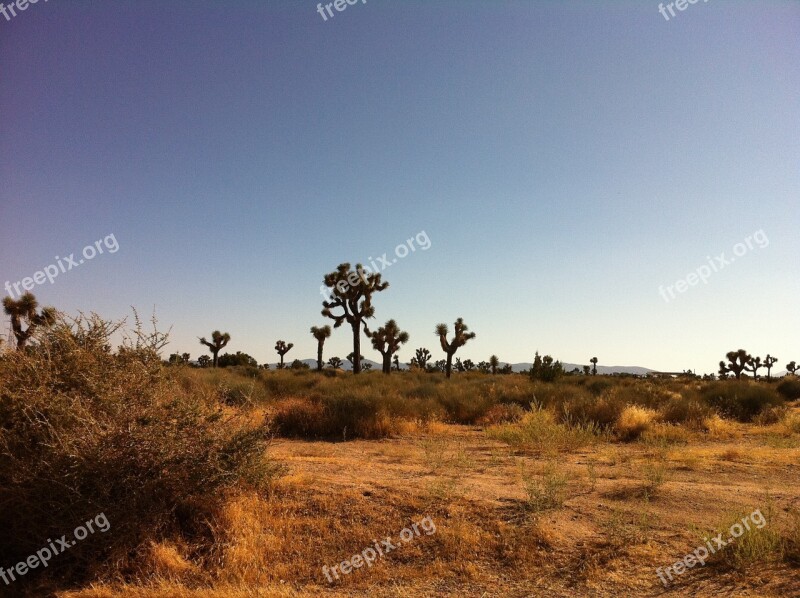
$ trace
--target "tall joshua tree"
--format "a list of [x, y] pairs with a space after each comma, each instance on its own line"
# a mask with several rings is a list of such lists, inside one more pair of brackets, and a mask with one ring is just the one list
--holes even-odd
[[745, 366], [745, 370], [753, 374], [753, 379], [757, 381], [758, 377], [757, 371], [764, 365], [760, 357], [750, 357], [747, 362]]
[[384, 374], [390, 374], [392, 357], [399, 349], [401, 344], [407, 343], [409, 339], [409, 333], [400, 330], [395, 320], [389, 319], [384, 326], [380, 327], [374, 332], [366, 331], [367, 336], [371, 339], [372, 345], [382, 356], [382, 370]]
[[492, 355], [489, 360], [489, 364], [491, 368], [492, 373], [494, 376], [497, 372], [497, 368], [499, 367], [499, 359], [496, 355]]
[[743, 349], [739, 349], [738, 351], [731, 351], [726, 354], [728, 361], [727, 365], [724, 361], [720, 361], [720, 373], [722, 373], [723, 369], [727, 372], [733, 373], [736, 379], [739, 380], [748, 363], [752, 360], [752, 356]]
[[593, 376], [597, 375], [597, 368], [598, 358], [594, 357], [590, 359], [590, 363], [592, 363], [592, 374]]
[[317, 355], [317, 370], [322, 371], [324, 363], [323, 360], [323, 348], [325, 340], [331, 336], [331, 330], [330, 326], [326, 325], [321, 327], [313, 326], [311, 327], [310, 332], [318, 342]]
[[218, 363], [218, 352], [227, 345], [231, 338], [228, 332], [223, 334], [219, 330], [215, 330], [212, 334], [212, 342], [207, 341], [205, 337], [200, 338], [200, 343], [208, 347], [213, 356], [212, 367], [216, 368]]
[[464, 323], [462, 318], [458, 318], [454, 324], [454, 337], [449, 343], [447, 340], [448, 326], [443, 323], [436, 325], [435, 334], [439, 337], [441, 346], [447, 356], [445, 368], [446, 377], [449, 378], [452, 370], [452, 362], [453, 356], [459, 348], [465, 345], [467, 341], [475, 338], [475, 332], [467, 332], [468, 326]]
[[[36, 328], [52, 326], [56, 320], [56, 310], [52, 307], [45, 307], [38, 313], [38, 302], [33, 294], [26, 292], [17, 301], [8, 295], [2, 300], [5, 313], [10, 316], [13, 333], [16, 340], [18, 350], [23, 350]], [[27, 324], [27, 328], [23, 331], [22, 324], [24, 320]]]
[[767, 379], [771, 381], [771, 370], [774, 365], [778, 360], [778, 358], [774, 357], [769, 354], [768, 353], [764, 360], [763, 364], [767, 371]]
[[280, 363], [279, 368], [282, 369], [284, 368], [284, 358], [285, 354], [289, 352], [293, 347], [293, 343], [287, 343], [281, 339], [276, 342], [275, 349], [280, 357]]
[[790, 361], [786, 366], [787, 372], [793, 375], [795, 375], [796, 371], [799, 369], [795, 361]]
[[428, 349], [423, 347], [416, 350], [415, 355], [416, 362], [419, 367], [423, 372], [427, 370], [427, 363], [431, 358], [431, 354]]
[[[364, 320], [374, 317], [374, 308], [372, 304], [372, 297], [377, 292], [383, 291], [389, 286], [389, 282], [382, 282], [381, 274], [364, 270], [361, 264], [356, 264], [355, 270], [351, 270], [350, 263], [343, 263], [338, 266], [337, 270], [324, 276], [324, 285], [330, 289], [329, 300], [323, 301], [322, 315], [334, 319], [334, 328], [341, 326], [345, 321], [350, 324], [353, 334], [353, 352], [354, 356], [353, 367], [354, 375], [361, 372], [361, 327]], [[342, 309], [341, 313], [333, 313], [337, 309]]]

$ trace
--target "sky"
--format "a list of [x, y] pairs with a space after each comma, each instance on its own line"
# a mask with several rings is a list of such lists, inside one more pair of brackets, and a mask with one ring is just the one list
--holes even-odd
[[[70, 314], [95, 311], [109, 320], [154, 313], [172, 340], [165, 352], [205, 353], [197, 339], [219, 328], [233, 337], [225, 351], [245, 351], [261, 362], [276, 362], [275, 340], [295, 343], [287, 358], [315, 358], [309, 327], [333, 322], [320, 315], [322, 277], [343, 262], [376, 262], [391, 287], [375, 296], [373, 329], [392, 317], [412, 338], [399, 354], [404, 363], [423, 345], [442, 358], [433, 327], [462, 317], [477, 336], [456, 354], [479, 362], [496, 353], [503, 362], [530, 362], [536, 350], [566, 362], [642, 366], [660, 370], [714, 372], [727, 351], [740, 348], [779, 357], [778, 369], [800, 355], [800, 1], [701, 1], [663, 16], [653, 1], [367, 0], [323, 16], [313, 1], [42, 0], [0, 23], [0, 284], [20, 282], [51, 265], [52, 282], [32, 283], [38, 300]], [[352, 334], [345, 324], [326, 344], [326, 357], [352, 352]], [[376, 361], [380, 356], [362, 340], [362, 354]], [[407, 239], [421, 240], [401, 258]]]

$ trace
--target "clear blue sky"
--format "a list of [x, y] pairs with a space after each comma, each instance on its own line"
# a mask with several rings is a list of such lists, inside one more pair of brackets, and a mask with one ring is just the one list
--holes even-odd
[[[367, 0], [323, 21], [313, 1], [41, 1], [0, 24], [0, 281], [18, 281], [112, 233], [120, 251], [101, 255], [33, 289], [40, 301], [68, 312], [95, 311], [109, 318], [154, 311], [174, 339], [167, 351], [203, 353], [196, 337], [221, 329], [234, 337], [228, 348], [274, 362], [277, 338], [296, 343], [288, 358], [315, 356], [309, 326], [321, 324], [321, 277], [344, 261], [367, 261], [425, 230], [431, 244], [384, 270], [391, 287], [376, 298], [376, 325], [394, 317], [412, 338], [399, 356], [407, 362], [416, 347], [427, 346], [440, 358], [433, 326], [462, 316], [478, 336], [458, 354], [479, 361], [495, 352], [505, 362], [531, 361], [536, 349], [567, 362], [585, 363], [595, 354], [602, 364], [713, 371], [726, 351], [743, 347], [756, 354], [800, 361], [800, 1], [701, 1], [666, 21], [652, 0], [601, 2], [407, 1]], [[667, 303], [658, 292], [685, 276], [760, 230], [769, 240]], [[343, 327], [329, 340], [326, 356], [350, 352], [349, 330]]]

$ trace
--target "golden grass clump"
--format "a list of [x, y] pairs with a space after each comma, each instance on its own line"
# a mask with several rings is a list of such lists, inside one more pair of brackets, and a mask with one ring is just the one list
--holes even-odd
[[614, 425], [614, 429], [620, 439], [627, 441], [634, 440], [638, 438], [652, 426], [657, 417], [657, 413], [651, 409], [634, 405], [628, 405], [622, 412]]

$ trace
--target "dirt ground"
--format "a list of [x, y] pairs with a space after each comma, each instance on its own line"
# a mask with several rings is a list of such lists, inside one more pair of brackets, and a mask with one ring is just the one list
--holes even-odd
[[[154, 565], [164, 571], [158, 586], [89, 589], [63, 596], [474, 596], [478, 597], [669, 596], [800, 596], [800, 567], [781, 558], [737, 566], [728, 548], [663, 585], [655, 571], [682, 559], [719, 531], [757, 509], [769, 517], [766, 529], [778, 530], [789, 524], [791, 511], [800, 509], [800, 444], [796, 436], [782, 436], [769, 429], [734, 423], [724, 439], [695, 434], [686, 442], [606, 442], [580, 451], [547, 455], [522, 453], [489, 438], [481, 428], [438, 424], [399, 438], [378, 441], [318, 442], [275, 440], [269, 453], [287, 469], [271, 496], [242, 498], [232, 505], [228, 521], [219, 522], [228, 546], [215, 581], [202, 587], [182, 582], [174, 564], [161, 562]], [[331, 567], [373, 545], [376, 538], [394, 538], [399, 547], [374, 562], [328, 582], [322, 568]], [[406, 544], [396, 541], [402, 530], [429, 516], [436, 532], [415, 536]]]

